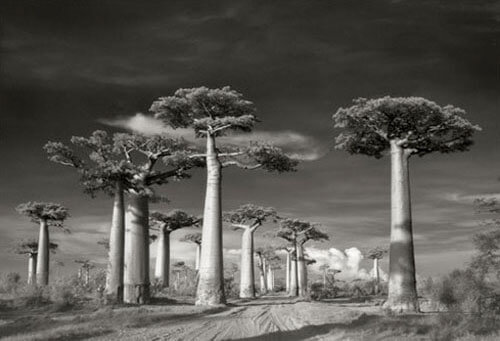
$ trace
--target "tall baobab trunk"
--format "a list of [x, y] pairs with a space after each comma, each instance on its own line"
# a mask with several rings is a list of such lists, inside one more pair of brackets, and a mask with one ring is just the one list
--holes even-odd
[[109, 242], [109, 254], [107, 267], [106, 286], [105, 290], [108, 298], [120, 302], [123, 300], [124, 263], [125, 222], [124, 193], [122, 182], [117, 180], [114, 196], [113, 211]]
[[125, 259], [124, 282], [124, 302], [128, 303], [141, 304], [148, 303], [150, 298], [149, 284], [149, 218], [148, 197], [143, 195], [132, 193], [130, 196], [130, 200], [127, 212], [127, 217], [125, 241]]
[[379, 290], [379, 286], [380, 278], [379, 271], [378, 260], [379, 259], [375, 258], [373, 260], [373, 276], [375, 280], [375, 289], [374, 287], [375, 294], [378, 294]]
[[307, 291], [307, 266], [304, 258], [303, 251], [303, 246], [298, 244], [297, 249], [298, 253], [297, 254], [297, 266], [298, 288], [298, 296], [302, 297], [306, 295]]
[[241, 255], [240, 276], [240, 298], [255, 298], [254, 270], [253, 243], [253, 231], [249, 228], [245, 228], [242, 237]]
[[85, 277], [84, 282], [85, 286], [89, 286], [90, 282], [90, 269], [91, 268], [87, 267], [85, 269]]
[[402, 147], [398, 146], [396, 141], [391, 141], [391, 232], [389, 275], [389, 281], [388, 298], [385, 306], [392, 310], [397, 312], [410, 311], [419, 311], [416, 288], [415, 268], [412, 226], [409, 174], [409, 153], [405, 151]]
[[270, 265], [269, 265], [266, 270], [267, 288], [269, 291], [273, 291], [272, 276], [272, 270]]
[[28, 278], [27, 283], [28, 285], [32, 285], [36, 284], [36, 275], [37, 257], [37, 253], [33, 252], [31, 252], [30, 254], [29, 252], [28, 271]]
[[158, 241], [156, 261], [155, 272], [155, 278], [159, 280], [162, 287], [169, 287], [170, 256], [170, 234], [163, 226], [160, 229]]
[[207, 137], [206, 163], [207, 169], [207, 182], [202, 233], [202, 241], [201, 258], [197, 291], [196, 305], [216, 305], [225, 304], [224, 284], [223, 280], [222, 227], [221, 194], [221, 164], [218, 158], [215, 145], [215, 137], [210, 134]]
[[40, 230], [38, 246], [38, 252], [36, 271], [36, 277], [38, 285], [48, 285], [49, 273], [49, 236], [48, 225], [45, 220], [40, 220]]
[[200, 266], [201, 250], [201, 244], [196, 243], [196, 253], [195, 266], [195, 270], [197, 270], [198, 271]]
[[327, 273], [327, 269], [325, 269], [327, 268], [323, 269], [323, 290], [327, 289], [326, 288]]
[[275, 285], [275, 271], [273, 268], [271, 271], [272, 287], [274, 291]]
[[285, 284], [286, 288], [286, 292], [289, 293], [290, 291], [290, 277], [291, 263], [291, 259], [290, 252], [287, 251], [286, 260], [286, 275], [285, 279], [286, 283]]
[[265, 294], [267, 293], [267, 289], [265, 273], [266, 273], [265, 266], [265, 261], [261, 254], [260, 256], [259, 254], [259, 276], [260, 282], [259, 280], [260, 286], [260, 291], [261, 295]]
[[299, 295], [298, 276], [298, 264], [297, 259], [298, 249], [295, 244], [295, 257], [293, 257], [291, 261], [290, 282], [290, 287], [289, 296], [295, 297]]

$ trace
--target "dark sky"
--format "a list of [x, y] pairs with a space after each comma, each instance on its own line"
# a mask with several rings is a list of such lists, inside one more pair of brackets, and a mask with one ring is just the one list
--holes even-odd
[[[470, 153], [430, 156], [412, 159], [412, 187], [417, 270], [421, 275], [443, 273], [464, 264], [472, 249], [470, 238], [480, 217], [473, 214], [472, 197], [499, 194], [500, 156], [500, 5], [496, 0], [403, 1], [337, 0], [323, 1], [87, 1], [0, 1], [0, 156], [0, 271], [11, 269], [22, 271], [26, 261], [5, 251], [16, 239], [37, 236], [37, 231], [28, 220], [17, 215], [13, 207], [27, 200], [57, 201], [71, 208], [71, 236], [54, 231], [53, 238], [61, 244], [59, 258], [70, 264], [76, 257], [103, 261], [104, 253], [95, 242], [106, 236], [111, 208], [109, 197], [91, 199], [82, 194], [75, 172], [49, 162], [40, 147], [48, 140], [67, 140], [73, 135], [87, 135], [95, 129], [117, 129], [101, 122], [110, 122], [115, 126], [135, 124], [129, 119], [139, 112], [146, 113], [152, 101], [181, 87], [230, 85], [256, 104], [261, 121], [258, 132], [312, 151], [316, 160], [302, 163], [297, 173], [278, 176], [256, 171], [227, 170], [224, 180], [224, 209], [230, 209], [247, 202], [275, 206], [282, 214], [320, 222], [333, 240], [314, 246], [318, 248], [362, 248], [389, 243], [389, 160], [347, 155], [337, 150], [324, 154], [333, 143], [332, 113], [356, 97], [401, 96], [423, 96], [444, 105], [453, 104], [467, 110], [470, 120], [484, 127]], [[204, 175], [198, 171], [190, 181], [164, 186], [172, 203], [155, 207], [164, 210], [176, 207], [200, 214], [203, 201]], [[174, 258], [192, 257], [192, 247], [174, 242]], [[228, 231], [224, 247], [232, 250], [240, 245], [236, 234]]]

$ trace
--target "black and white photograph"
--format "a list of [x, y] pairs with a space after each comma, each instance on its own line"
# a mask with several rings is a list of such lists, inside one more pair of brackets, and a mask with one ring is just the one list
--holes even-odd
[[58, 0], [0, 0], [0, 340], [189, 341], [229, 340], [448, 341], [500, 340], [500, 1], [494, 0]]

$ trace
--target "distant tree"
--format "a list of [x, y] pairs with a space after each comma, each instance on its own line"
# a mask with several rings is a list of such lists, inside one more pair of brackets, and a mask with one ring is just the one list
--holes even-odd
[[158, 242], [155, 272], [155, 276], [159, 281], [161, 286], [165, 287], [169, 287], [170, 257], [170, 235], [172, 232], [182, 228], [194, 226], [198, 224], [199, 218], [180, 210], [174, 210], [166, 214], [156, 211], [151, 213], [150, 218], [151, 229], [152, 229], [158, 232]]
[[288, 245], [282, 245], [284, 246], [280, 246], [276, 249], [284, 251], [286, 254], [285, 269], [285, 289], [287, 294], [290, 294], [291, 273], [292, 263], [292, 258], [294, 255], [294, 247], [292, 247]]
[[335, 127], [344, 130], [336, 137], [336, 148], [355, 154], [363, 154], [380, 159], [386, 152], [390, 151], [392, 172], [391, 207], [392, 211], [389, 277], [389, 292], [385, 307], [397, 312], [410, 311], [419, 311], [416, 288], [409, 180], [409, 158], [413, 155], [423, 156], [435, 152], [448, 153], [468, 150], [473, 143], [472, 136], [480, 128], [463, 118], [464, 110], [449, 105], [442, 107], [431, 101], [419, 97], [397, 98], [385, 97], [377, 99], [356, 99], [351, 107], [339, 109], [333, 116]]
[[323, 289], [326, 289], [327, 279], [327, 273], [330, 268], [329, 264], [323, 263], [325, 264], [320, 265], [319, 269], [322, 273], [323, 279]]
[[234, 229], [239, 229], [243, 230], [241, 251], [240, 276], [240, 298], [255, 298], [255, 294], [254, 255], [254, 233], [265, 221], [276, 221], [277, 215], [274, 208], [257, 206], [252, 204], [245, 204], [233, 211], [225, 213], [223, 217], [225, 221], [230, 222]]
[[37, 254], [36, 277], [36, 283], [39, 285], [48, 285], [49, 277], [49, 254], [50, 248], [49, 231], [48, 227], [57, 227], [67, 231], [63, 224], [65, 220], [69, 217], [68, 209], [60, 204], [44, 202], [27, 202], [17, 206], [16, 210], [21, 214], [31, 218], [32, 222], [39, 224], [40, 228]]
[[[83, 284], [87, 287], [90, 283], [90, 270], [95, 267], [95, 265], [91, 263], [91, 261], [87, 259], [84, 259], [80, 260], [75, 260], [75, 263], [77, 263], [81, 264], [81, 268], [80, 266], [81, 271], [79, 271], [79, 277], [81, 280], [81, 278], [83, 274]], [[83, 272], [81, 276], [80, 274]]]
[[[128, 303], [145, 303], [149, 301], [149, 205], [149, 201], [158, 199], [151, 187], [161, 185], [171, 180], [177, 180], [189, 177], [188, 169], [205, 164], [200, 158], [192, 157], [193, 151], [183, 140], [162, 135], [147, 136], [142, 134], [116, 133], [110, 136], [105, 131], [95, 131], [89, 138], [73, 137], [71, 142], [85, 154], [88, 160], [78, 157], [75, 150], [59, 142], [50, 142], [46, 144], [45, 149], [49, 155], [49, 159], [58, 163], [76, 168], [81, 175], [85, 191], [93, 195], [100, 190], [115, 196], [113, 215], [110, 233], [108, 272], [106, 290], [108, 298], [123, 300]], [[126, 231], [124, 227], [125, 212], [123, 195], [126, 191], [130, 198], [127, 210], [129, 224]], [[125, 233], [129, 233], [130, 237], [125, 239]]]
[[166, 124], [174, 128], [193, 128], [197, 137], [206, 137], [206, 152], [200, 156], [206, 159], [207, 173], [207, 182], [202, 237], [202, 252], [196, 305], [217, 305], [225, 303], [223, 272], [222, 230], [221, 187], [221, 170], [225, 167], [234, 166], [245, 169], [254, 169], [261, 168], [268, 171], [284, 172], [295, 170], [297, 162], [289, 158], [278, 148], [268, 144], [261, 144], [255, 143], [243, 148], [235, 146], [216, 146], [216, 138], [224, 135], [231, 131], [250, 132], [257, 120], [253, 103], [244, 99], [243, 95], [227, 87], [216, 89], [209, 89], [205, 87], [188, 89], [178, 89], [173, 96], [159, 98], [153, 103], [150, 110]]
[[[36, 271], [38, 248], [38, 242], [34, 239], [27, 240], [22, 240], [18, 243], [15, 246], [11, 251], [18, 254], [24, 254], [28, 255], [29, 259], [28, 264], [28, 277], [27, 282], [30, 286], [36, 284]], [[58, 247], [56, 243], [49, 242], [49, 248], [50, 252], [55, 253]]]
[[307, 292], [307, 265], [304, 256], [304, 244], [310, 240], [317, 241], [328, 240], [329, 236], [317, 229], [318, 225], [313, 223], [296, 219], [283, 219], [280, 223], [280, 227], [277, 233], [277, 236], [288, 241], [294, 248], [295, 259], [292, 260], [292, 271], [293, 275], [290, 287], [290, 296], [305, 296]]
[[197, 246], [196, 247], [195, 270], [199, 270], [200, 261], [201, 253], [201, 243], [202, 237], [201, 233], [190, 233], [192, 234], [187, 234], [183, 236], [180, 240], [182, 242], [188, 242], [193, 243]]
[[266, 251], [264, 248], [260, 247], [254, 250], [255, 254], [258, 258], [258, 263], [257, 265], [259, 269], [259, 284], [260, 294], [263, 295], [267, 293], [268, 289], [266, 277], [267, 270], [266, 261], [266, 257], [265, 255]]
[[387, 248], [383, 248], [383, 247], [378, 246], [372, 249], [371, 249], [366, 253], [366, 257], [373, 260], [373, 276], [375, 280], [375, 284], [374, 291], [375, 294], [378, 294], [379, 290], [380, 279], [379, 266], [378, 262], [383, 258], [388, 251]]

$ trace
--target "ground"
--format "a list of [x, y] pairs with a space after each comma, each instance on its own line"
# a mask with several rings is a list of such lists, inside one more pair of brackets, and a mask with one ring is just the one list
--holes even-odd
[[156, 301], [155, 304], [138, 307], [131, 306], [96, 308], [92, 311], [88, 310], [48, 311], [41, 308], [29, 310], [3, 310], [0, 316], [0, 338], [7, 340], [167, 340], [288, 340], [432, 340], [426, 314], [392, 317], [384, 315], [378, 302], [356, 302], [340, 299], [318, 302], [301, 301], [281, 296], [268, 296], [253, 301], [233, 300], [225, 307], [208, 308], [194, 306], [190, 301]]

